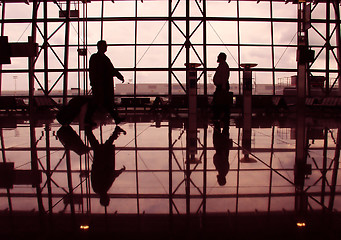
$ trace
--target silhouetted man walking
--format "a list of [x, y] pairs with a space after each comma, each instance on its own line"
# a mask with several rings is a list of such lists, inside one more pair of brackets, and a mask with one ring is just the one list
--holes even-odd
[[89, 105], [86, 118], [86, 124], [94, 124], [91, 119], [93, 114], [97, 108], [104, 108], [114, 119], [116, 124], [120, 123], [122, 119], [118, 115], [118, 114], [114, 109], [114, 92], [113, 77], [117, 77], [119, 79], [124, 83], [124, 78], [114, 67], [110, 60], [105, 54], [107, 50], [107, 45], [106, 41], [102, 40], [98, 41], [97, 46], [98, 52], [94, 54], [90, 57], [89, 67], [90, 83], [92, 87], [93, 96], [93, 100]]

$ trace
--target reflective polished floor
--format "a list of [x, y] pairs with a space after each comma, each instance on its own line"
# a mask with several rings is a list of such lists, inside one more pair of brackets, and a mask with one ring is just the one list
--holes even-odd
[[117, 127], [110, 119], [97, 122], [98, 126], [90, 129], [75, 121], [69, 126], [62, 126], [51, 116], [42, 115], [34, 119], [24, 115], [7, 114], [1, 118], [1, 143], [2, 159], [0, 167], [0, 200], [1, 236], [10, 237], [34, 236], [39, 239], [67, 236], [82, 237], [110, 236], [114, 239], [158, 238], [177, 239], [210, 239], [223, 237], [227, 239], [326, 239], [340, 239], [341, 190], [339, 164], [341, 124], [339, 119], [329, 116], [298, 116], [294, 114], [254, 115], [247, 119], [239, 114], [233, 114], [224, 119], [214, 121], [209, 117], [199, 114], [192, 119], [185, 113], [145, 113], [139, 114], [122, 113], [126, 120]]

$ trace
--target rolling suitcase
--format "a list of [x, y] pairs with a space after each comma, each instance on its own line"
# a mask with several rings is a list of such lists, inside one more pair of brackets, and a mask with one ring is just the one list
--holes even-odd
[[82, 109], [82, 107], [86, 107], [85, 104], [88, 104], [90, 100], [88, 97], [84, 96], [77, 96], [70, 100], [68, 104], [67, 105], [62, 107], [60, 111], [57, 113], [56, 118], [59, 123], [63, 125], [67, 125], [71, 123], [73, 121], [79, 116]]

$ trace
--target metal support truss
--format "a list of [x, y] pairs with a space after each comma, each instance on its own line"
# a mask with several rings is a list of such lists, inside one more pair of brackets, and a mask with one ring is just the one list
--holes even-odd
[[[178, 60], [179, 56], [185, 51], [185, 62], [179, 64], [187, 66], [183, 69], [187, 72], [189, 71], [189, 64], [191, 61], [200, 63], [202, 66], [202, 72], [199, 77], [203, 76], [204, 91], [204, 95], [207, 96], [207, 58], [206, 35], [206, 0], [200, 1], [197, 0], [193, 1], [186, 0], [186, 16], [183, 18], [185, 23], [185, 30], [178, 24], [182, 21], [177, 22], [173, 16], [180, 4], [180, 0], [177, 0], [173, 7], [172, 1], [169, 1], [169, 9], [168, 13], [169, 23], [169, 34], [168, 47], [169, 61], [168, 66], [169, 70], [168, 75], [169, 78], [168, 83], [169, 88], [168, 91], [169, 96], [173, 95], [172, 94], [171, 86], [173, 77], [181, 87], [186, 94], [186, 87], [183, 86], [183, 82], [179, 76], [176, 73], [174, 65]], [[180, 48], [173, 57], [172, 29], [177, 29], [183, 38], [183, 42]], [[198, 31], [202, 25], [202, 52], [198, 51], [195, 45], [191, 41], [191, 37]], [[202, 16], [193, 18], [191, 15], [191, 9], [197, 8], [202, 15]], [[196, 23], [194, 29], [191, 29], [191, 23]]]
[[[312, 62], [308, 66], [308, 70], [307, 74], [309, 83], [309, 77], [315, 75], [320, 75], [324, 73], [326, 82], [325, 83], [325, 92], [326, 96], [330, 95], [332, 91], [335, 87], [337, 82], [340, 87], [340, 72], [341, 67], [340, 56], [341, 58], [340, 49], [340, 12], [339, 1], [335, 0], [327, 0], [324, 2], [318, 2], [305, 6], [312, 10], [308, 11], [312, 14], [320, 7], [325, 7], [325, 29], [319, 29], [315, 24], [310, 21], [311, 28], [308, 30], [311, 32], [316, 32], [324, 42], [323, 46], [319, 47], [314, 46], [314, 44], [307, 44], [310, 48], [315, 50], [315, 56]], [[314, 66], [319, 58], [324, 58], [325, 63], [323, 70]], [[337, 71], [334, 71], [331, 67], [337, 65]], [[310, 90], [309, 85], [307, 90]], [[334, 18], [333, 15], [333, 11], [334, 13]]]
[[[238, 67], [230, 70], [238, 73], [239, 87], [241, 82], [239, 65], [241, 60], [241, 51], [244, 46], [259, 46], [271, 48], [271, 68], [257, 68], [254, 72], [267, 72], [272, 73], [273, 94], [276, 94], [276, 72], [286, 72], [294, 74], [301, 71], [293, 68], [287, 69], [277, 68], [275, 62], [275, 52], [277, 47], [297, 47], [291, 44], [287, 46], [276, 44], [274, 40], [274, 23], [289, 23], [296, 22], [303, 24], [298, 15], [298, 19], [288, 18], [277, 18], [273, 16], [273, 4], [277, 0], [266, 0], [269, 4], [270, 17], [252, 18], [240, 16], [240, 5], [244, 0], [236, 0], [236, 17], [225, 16], [219, 17], [207, 16], [207, 5], [211, 0], [204, 0], [168, 1], [168, 15], [160, 17], [143, 17], [136, 15], [125, 18], [104, 15], [104, 8], [107, 4], [117, 4], [101, 0], [101, 14], [97, 17], [88, 17], [88, 4], [93, 4], [88, 1], [75, 1], [73, 5], [71, 1], [45, 1], [33, 0], [28, 1], [32, 9], [32, 19], [5, 19], [5, 6], [14, 2], [22, 3], [26, 1], [5, 1], [2, 5], [1, 31], [3, 36], [6, 23], [32, 23], [32, 32], [31, 36], [32, 42], [38, 42], [40, 49], [37, 57], [31, 59], [27, 70], [1, 70], [0, 79], [3, 80], [2, 73], [28, 72], [29, 78], [30, 101], [35, 94], [34, 87], [38, 85], [46, 96], [52, 96], [57, 88], [62, 88], [63, 103], [66, 104], [71, 84], [68, 81], [78, 81], [78, 94], [88, 94], [88, 78], [87, 73], [88, 63], [87, 52], [88, 22], [98, 22], [101, 26], [101, 37], [105, 36], [104, 22], [135, 21], [135, 42], [126, 45], [134, 47], [134, 67], [121, 69], [125, 71], [134, 72], [134, 96], [138, 95], [136, 88], [138, 71], [163, 71], [168, 73], [168, 96], [172, 96], [172, 83], [178, 83], [185, 94], [184, 79], [184, 74], [188, 69], [182, 65], [191, 61], [201, 63], [199, 77], [202, 81], [204, 88], [203, 94], [207, 96], [207, 71], [214, 71], [207, 66], [208, 46], [230, 46], [237, 47], [238, 56], [236, 62]], [[340, 80], [341, 69], [340, 64], [340, 6], [338, 0], [324, 0], [322, 1], [307, 1], [297, 5], [310, 8], [312, 13], [321, 6], [325, 7], [326, 19], [312, 19], [310, 32], [315, 31], [326, 43], [322, 46], [317, 46], [307, 43], [305, 44], [316, 51], [315, 59], [306, 68], [307, 73], [306, 82], [311, 75], [319, 75], [323, 74], [326, 79], [326, 94], [330, 94], [332, 90]], [[138, 47], [144, 45], [137, 42], [137, 24], [141, 21], [166, 21], [168, 25], [168, 42], [159, 45], [168, 47], [167, 67], [161, 68], [154, 66], [146, 68], [138, 68], [136, 58]], [[271, 22], [271, 42], [267, 44], [242, 44], [240, 38], [240, 22]], [[237, 42], [232, 44], [218, 44], [207, 43], [207, 24], [214, 21], [236, 22], [237, 26]], [[85, 55], [78, 54], [78, 67], [70, 67], [69, 60], [75, 46]], [[48, 8], [54, 8], [65, 14], [58, 18], [51, 18], [48, 14]], [[52, 44], [53, 37], [64, 29], [64, 41], [58, 44]], [[77, 31], [78, 44], [69, 44], [70, 33], [73, 29]], [[314, 63], [321, 57], [325, 58], [325, 65], [323, 69], [315, 67]], [[184, 16], [178, 16], [178, 10], [182, 3], [186, 3], [186, 11]], [[173, 39], [176, 31], [182, 36], [182, 44], [175, 43]], [[192, 44], [194, 33], [197, 37], [201, 34], [203, 39], [198, 43]], [[322, 33], [314, 24], [324, 24], [325, 28]], [[70, 73], [78, 73], [78, 79], [69, 78]], [[78, 12], [78, 17], [69, 15], [72, 10]], [[201, 15], [192, 16], [194, 10]], [[137, 13], [138, 0], [136, 0], [135, 11]], [[115, 43], [108, 43], [115, 47], [120, 45]], [[53, 62], [58, 62], [59, 66], [52, 66]], [[43, 65], [35, 66], [41, 61]], [[3, 85], [0, 81], [0, 88], [3, 89]], [[178, 63], [183, 60], [185, 54], [185, 62]], [[55, 29], [51, 26], [57, 23]], [[338, 70], [334, 68], [336, 62]], [[302, 72], [297, 74], [302, 77]], [[310, 90], [308, 85], [306, 90]], [[83, 87], [84, 92], [80, 92]]]

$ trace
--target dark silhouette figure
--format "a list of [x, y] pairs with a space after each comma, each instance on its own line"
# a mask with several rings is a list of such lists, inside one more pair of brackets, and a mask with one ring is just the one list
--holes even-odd
[[229, 79], [230, 73], [229, 66], [226, 62], [226, 58], [227, 58], [226, 54], [222, 52], [218, 55], [217, 60], [219, 64], [216, 70], [215, 74], [213, 78], [214, 85], [216, 86], [216, 89], [213, 95], [213, 111], [214, 119], [219, 119], [222, 113], [227, 114], [229, 114], [229, 100], [228, 95], [230, 87], [229, 83]]
[[106, 110], [114, 119], [116, 124], [118, 124], [123, 120], [117, 115], [119, 114], [115, 111], [114, 100], [114, 90], [113, 77], [117, 77], [119, 79], [124, 83], [124, 78], [114, 67], [110, 60], [105, 54], [107, 50], [107, 45], [106, 41], [102, 40], [97, 43], [98, 52], [94, 54], [90, 57], [89, 65], [89, 69], [90, 83], [92, 87], [93, 98], [89, 105], [85, 120], [86, 124], [95, 125], [92, 121], [92, 115], [98, 108]]
[[225, 119], [223, 128], [222, 132], [221, 130], [220, 121], [216, 121], [214, 124], [213, 141], [214, 148], [216, 152], [213, 157], [213, 162], [218, 173], [217, 178], [217, 182], [218, 182], [220, 186], [222, 186], [226, 184], [226, 176], [228, 172], [230, 167], [229, 162], [229, 151], [232, 145], [232, 142], [230, 138], [229, 140], [229, 119]]
[[91, 182], [93, 190], [95, 193], [99, 194], [100, 198], [100, 204], [103, 206], [109, 206], [110, 199], [107, 192], [110, 188], [117, 177], [125, 170], [125, 165], [119, 170], [115, 170], [115, 145], [112, 144], [118, 137], [122, 132], [125, 136], [126, 132], [118, 126], [116, 126], [115, 130], [109, 138], [104, 144], [100, 144], [94, 135], [92, 131], [91, 127], [86, 127], [85, 130], [86, 136], [87, 136], [94, 153], [93, 162], [91, 172]]
[[155, 111], [161, 109], [162, 109], [163, 105], [164, 107], [164, 102], [162, 98], [158, 96], [157, 96], [154, 101], [150, 109], [151, 111]]

